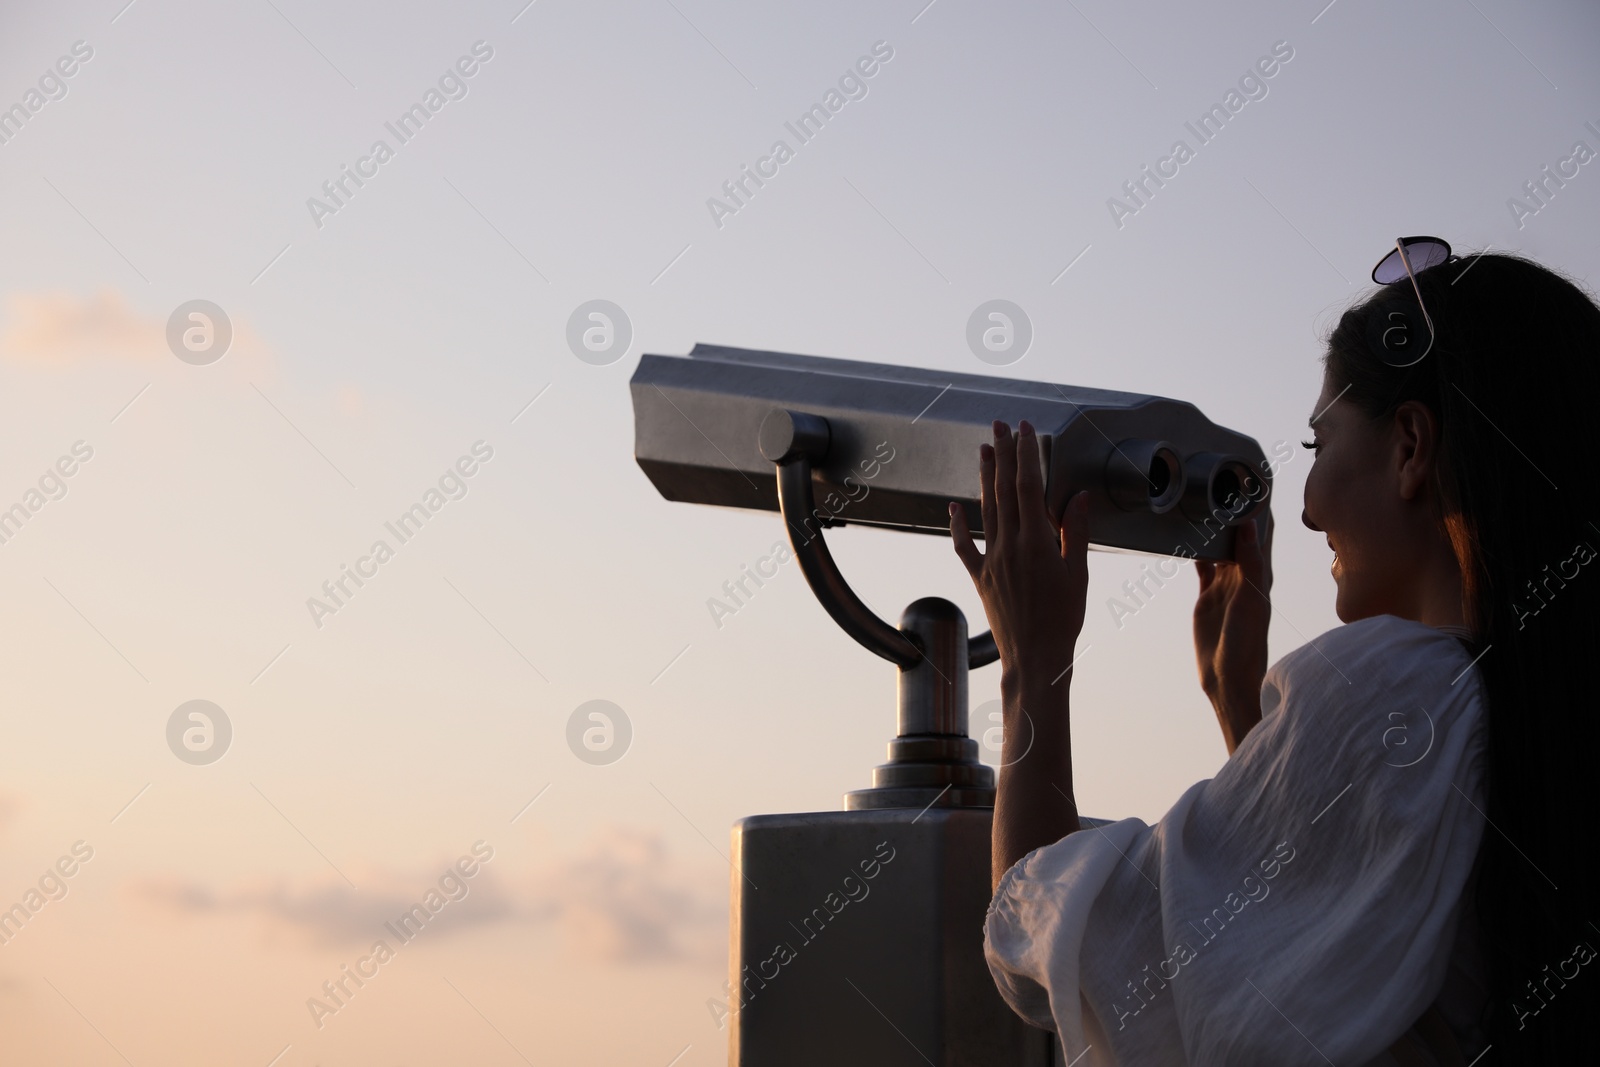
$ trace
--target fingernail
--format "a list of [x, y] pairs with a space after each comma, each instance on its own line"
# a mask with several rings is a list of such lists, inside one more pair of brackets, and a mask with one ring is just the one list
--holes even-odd
[[1020, 422], [1020, 433], [1024, 435], [1031, 435], [1033, 432], [1033, 428], [1029, 422], [1025, 419]]

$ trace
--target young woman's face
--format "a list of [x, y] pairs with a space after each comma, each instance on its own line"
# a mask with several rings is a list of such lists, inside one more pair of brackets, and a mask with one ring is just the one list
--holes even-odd
[[1385, 613], [1412, 617], [1424, 549], [1418, 542], [1413, 512], [1401, 495], [1396, 436], [1387, 420], [1372, 421], [1325, 380], [1311, 420], [1315, 458], [1305, 485], [1302, 521], [1310, 529], [1324, 533], [1335, 555], [1331, 569], [1337, 587], [1336, 614], [1345, 623]]

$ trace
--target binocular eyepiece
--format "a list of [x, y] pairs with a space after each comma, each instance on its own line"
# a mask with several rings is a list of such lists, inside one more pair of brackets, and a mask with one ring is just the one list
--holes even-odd
[[1105, 469], [1105, 493], [1113, 504], [1126, 512], [1147, 511], [1160, 516], [1176, 507], [1188, 518], [1199, 521], [1225, 515], [1231, 523], [1252, 515], [1267, 493], [1267, 484], [1245, 460], [1238, 456], [1208, 451], [1194, 452], [1182, 459], [1178, 449], [1165, 440], [1129, 439], [1116, 443]]

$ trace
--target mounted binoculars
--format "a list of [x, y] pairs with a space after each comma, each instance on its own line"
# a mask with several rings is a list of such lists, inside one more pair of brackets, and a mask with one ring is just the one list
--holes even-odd
[[729, 999], [730, 1065], [749, 1067], [826, 1064], [1043, 1067], [1061, 1063], [1059, 1041], [1021, 1021], [1000, 999], [982, 954], [982, 930], [988, 901], [995, 776], [968, 735], [968, 672], [999, 658], [991, 633], [969, 636], [963, 613], [948, 600], [928, 596], [910, 604], [896, 627], [877, 617], [853, 592], [828, 552], [822, 529], [851, 523], [947, 537], [950, 500], [961, 504], [971, 534], [982, 537], [977, 446], [992, 439], [992, 421], [1029, 421], [1038, 431], [1046, 506], [1057, 520], [1074, 492], [1090, 491], [1089, 537], [1096, 546], [1216, 560], [1232, 559], [1236, 527], [1246, 521], [1268, 524], [1271, 469], [1255, 440], [1214, 424], [1188, 403], [1156, 396], [698, 344], [687, 358], [644, 354], [631, 380], [638, 464], [668, 500], [780, 512], [801, 571], [824, 609], [860, 644], [898, 667], [898, 730], [870, 786], [845, 794], [844, 810], [747, 817], [734, 824]]

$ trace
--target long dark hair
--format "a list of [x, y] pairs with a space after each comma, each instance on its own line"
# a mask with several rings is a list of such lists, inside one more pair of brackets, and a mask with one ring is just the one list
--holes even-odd
[[1434, 485], [1440, 529], [1452, 545], [1465, 582], [1464, 611], [1488, 693], [1487, 817], [1476, 877], [1476, 908], [1489, 975], [1489, 995], [1481, 1023], [1492, 1048], [1482, 1064], [1573, 1064], [1600, 1045], [1600, 966], [1572, 973], [1588, 959], [1579, 944], [1600, 946], [1595, 847], [1600, 821], [1599, 758], [1600, 560], [1600, 507], [1596, 507], [1600, 452], [1592, 443], [1600, 418], [1600, 307], [1573, 281], [1517, 255], [1483, 252], [1426, 270], [1416, 276], [1436, 333], [1431, 349], [1409, 367], [1395, 352], [1426, 347], [1426, 333], [1409, 279], [1384, 286], [1374, 296], [1345, 312], [1328, 339], [1324, 362], [1330, 385], [1372, 419], [1386, 418], [1402, 401], [1418, 400], [1435, 412], [1440, 428], [1440, 463]]

